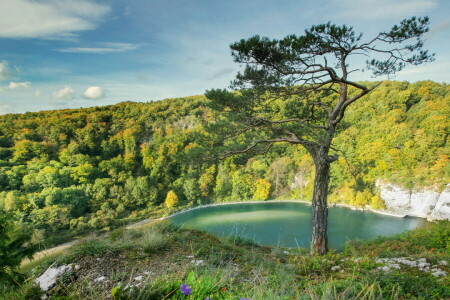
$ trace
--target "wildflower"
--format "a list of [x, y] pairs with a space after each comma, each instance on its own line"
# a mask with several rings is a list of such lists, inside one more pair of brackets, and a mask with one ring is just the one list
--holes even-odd
[[241, 298], [238, 300], [251, 300], [253, 299], [247, 298]]
[[180, 291], [185, 295], [191, 295], [192, 289], [189, 285], [183, 283], [180, 287]]

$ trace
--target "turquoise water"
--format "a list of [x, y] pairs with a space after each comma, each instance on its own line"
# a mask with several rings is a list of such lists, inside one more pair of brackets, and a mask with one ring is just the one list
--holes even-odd
[[[217, 236], [239, 236], [253, 240], [262, 245], [309, 248], [311, 232], [311, 207], [301, 203], [276, 203], [264, 202], [262, 203], [247, 203], [207, 207], [180, 214], [171, 218], [172, 222], [186, 228], [202, 230]], [[328, 235], [330, 248], [340, 249], [347, 240], [361, 239], [365, 240], [380, 236], [390, 236], [422, 226], [427, 222], [420, 218], [402, 218], [387, 216], [365, 211], [357, 211], [342, 207], [330, 207], [329, 212], [329, 218]]]

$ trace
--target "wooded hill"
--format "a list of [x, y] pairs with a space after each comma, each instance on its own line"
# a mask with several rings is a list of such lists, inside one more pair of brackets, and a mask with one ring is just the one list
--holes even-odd
[[[144, 216], [161, 208], [167, 197], [172, 202], [169, 206], [198, 204], [212, 202], [271, 199], [275, 198], [311, 200], [314, 164], [305, 150], [299, 146], [276, 144], [269, 152], [256, 156], [234, 156], [221, 161], [206, 159], [214, 148], [220, 149], [224, 144], [216, 138], [224, 133], [208, 131], [209, 124], [218, 120], [217, 113], [208, 106], [208, 101], [203, 95], [146, 103], [126, 102], [111, 106], [5, 115], [0, 116], [0, 208], [35, 230], [35, 239], [42, 239], [53, 232], [64, 230], [75, 232], [96, 229], [106, 229], [127, 218]], [[410, 189], [425, 187], [443, 188], [450, 180], [450, 146], [448, 140], [450, 129], [450, 85], [425, 81], [412, 84], [405, 82], [386, 82], [347, 110], [334, 143], [340, 157], [333, 165], [329, 201], [361, 206], [368, 204], [378, 208], [383, 206], [374, 183], [378, 180], [394, 183]]]

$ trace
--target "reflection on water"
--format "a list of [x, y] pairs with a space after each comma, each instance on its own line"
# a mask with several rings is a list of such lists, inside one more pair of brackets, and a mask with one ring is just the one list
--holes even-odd
[[[305, 204], [297, 203], [249, 203], [208, 207], [190, 211], [172, 218], [173, 222], [187, 228], [203, 230], [219, 236], [239, 236], [255, 240], [262, 245], [308, 248], [311, 234], [311, 208]], [[366, 240], [379, 236], [390, 236], [422, 226], [427, 222], [423, 219], [417, 218], [400, 218], [382, 215], [369, 212], [357, 211], [341, 207], [330, 207], [329, 212], [329, 225], [328, 232], [330, 248], [339, 249], [347, 240], [362, 239]]]
[[206, 226], [214, 225], [218, 223], [236, 223], [237, 220], [242, 220], [254, 222], [258, 222], [259, 221], [264, 222], [269, 220], [273, 220], [298, 217], [303, 214], [307, 215], [307, 213], [295, 212], [296, 211], [274, 210], [260, 210], [262, 211], [242, 212], [229, 212], [225, 214], [222, 213], [218, 215], [216, 214], [205, 214], [197, 216], [190, 224], [195, 224], [199, 225]]

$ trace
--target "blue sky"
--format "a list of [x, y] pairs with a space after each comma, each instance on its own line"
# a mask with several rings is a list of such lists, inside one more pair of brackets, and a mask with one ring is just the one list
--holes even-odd
[[[353, 26], [357, 32], [363, 32], [367, 39], [380, 31], [387, 30], [407, 17], [428, 15], [431, 19], [431, 30], [426, 37], [426, 47], [436, 54], [436, 61], [426, 65], [408, 68], [397, 74], [394, 80], [450, 82], [450, 3], [446, 0], [224, 0], [119, 0], [105, 1], [83, 0], [0, 0], [0, 114], [55, 109], [85, 107], [112, 104], [124, 101], [151, 101], [200, 94], [211, 88], [226, 88], [239, 69], [230, 56], [229, 43], [258, 34], [274, 38], [281, 38], [289, 34], [300, 34], [312, 25], [328, 22]], [[370, 80], [370, 73], [354, 73], [352, 80]]]

